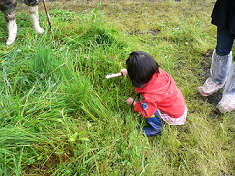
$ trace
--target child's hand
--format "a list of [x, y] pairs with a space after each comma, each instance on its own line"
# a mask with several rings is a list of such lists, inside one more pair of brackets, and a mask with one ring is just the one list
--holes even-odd
[[135, 106], [136, 102], [137, 101], [133, 101], [135, 100], [131, 97], [129, 97], [126, 101], [126, 102], [128, 105], [132, 105]]
[[127, 69], [121, 69], [120, 71], [124, 77], [125, 76], [128, 74]]

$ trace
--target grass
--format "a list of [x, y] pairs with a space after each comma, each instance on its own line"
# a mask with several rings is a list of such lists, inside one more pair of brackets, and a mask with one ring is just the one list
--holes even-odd
[[[210, 66], [210, 54], [216, 43], [216, 28], [210, 24], [210, 16], [213, 5], [211, 1], [184, 1], [179, 3], [169, 0], [152, 2], [142, 1], [107, 1], [75, 4], [68, 2], [65, 8], [59, 2], [55, 9], [50, 10], [53, 26], [53, 32], [46, 31], [43, 35], [36, 34], [31, 27], [28, 16], [23, 12], [17, 13], [17, 21], [19, 30], [16, 42], [11, 46], [7, 47], [5, 43], [7, 36], [3, 14], [0, 15], [0, 73], [1, 77], [0, 86], [0, 152], [0, 175], [105, 175], [234, 175], [234, 141], [234, 113], [229, 113], [222, 115], [215, 113], [214, 105], [210, 104], [210, 99], [201, 97], [197, 92], [197, 88], [206, 78], [206, 71]], [[146, 138], [137, 132], [136, 128], [137, 124], [144, 125], [144, 121], [125, 104], [125, 100], [130, 96], [135, 96], [134, 90], [128, 78], [117, 78], [109, 80], [104, 80], [105, 74], [117, 72], [125, 66], [125, 61], [132, 50], [143, 50], [153, 55], [162, 67], [173, 76], [185, 97], [189, 111], [186, 125], [179, 127], [166, 125], [161, 137]], [[41, 24], [47, 30], [47, 22], [45, 16], [41, 13]], [[56, 7], [50, 3], [49, 8]]]

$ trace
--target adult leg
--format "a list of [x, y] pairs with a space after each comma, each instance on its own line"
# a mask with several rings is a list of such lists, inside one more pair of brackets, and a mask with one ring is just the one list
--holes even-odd
[[210, 70], [210, 76], [206, 81], [203, 86], [199, 87], [198, 89], [200, 93], [204, 96], [208, 96], [212, 94], [217, 91], [224, 86], [232, 63], [232, 54], [231, 50], [233, 45], [233, 37], [229, 31], [225, 30], [217, 29], [217, 44], [216, 48], [213, 53], [212, 58], [212, 62]]
[[40, 27], [39, 21], [38, 6], [37, 4], [36, 6], [30, 7], [30, 15], [32, 22], [33, 26], [37, 33], [41, 34], [44, 33], [44, 29]]
[[[221, 113], [224, 113], [229, 112], [235, 110], [235, 61], [232, 65], [232, 66], [229, 73], [228, 79], [225, 85], [225, 89], [224, 89], [222, 98], [218, 104], [217, 107]], [[235, 60], [235, 57], [234, 58]]]
[[232, 49], [233, 44], [234, 40], [234, 37], [228, 30], [224, 29], [217, 29], [217, 38], [216, 53], [220, 56], [224, 56], [229, 54]]
[[11, 45], [15, 41], [17, 33], [17, 27], [15, 15], [15, 9], [17, 4], [16, 0], [11, 0], [13, 1], [8, 0], [10, 1], [7, 1], [3, 3], [2, 1], [1, 6], [0, 8], [2, 12], [3, 11], [5, 18], [7, 26], [8, 32], [8, 39], [6, 43], [7, 45]]

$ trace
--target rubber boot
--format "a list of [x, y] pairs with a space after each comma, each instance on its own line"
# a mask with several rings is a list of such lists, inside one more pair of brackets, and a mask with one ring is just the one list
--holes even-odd
[[218, 103], [217, 107], [221, 113], [223, 113], [230, 112], [235, 110], [235, 62], [234, 62], [229, 72], [228, 78], [226, 82], [221, 101]]
[[152, 136], [161, 135], [161, 131], [163, 130], [163, 126], [161, 121], [160, 119], [160, 115], [158, 111], [156, 111], [154, 117], [145, 118], [146, 120], [149, 125], [150, 126], [147, 126], [143, 127], [142, 131], [144, 135], [148, 136]]
[[210, 70], [210, 76], [205, 82], [203, 86], [198, 87], [198, 90], [202, 96], [208, 96], [214, 93], [224, 86], [227, 78], [228, 76], [229, 70], [231, 66], [232, 62], [232, 51], [227, 55], [223, 56], [219, 56], [216, 52], [216, 50], [214, 50], [212, 57], [212, 62]]

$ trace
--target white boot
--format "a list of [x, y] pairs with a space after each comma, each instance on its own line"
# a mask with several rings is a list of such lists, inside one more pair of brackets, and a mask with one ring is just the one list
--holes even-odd
[[44, 29], [40, 27], [39, 21], [38, 6], [32, 6], [34, 7], [30, 7], [30, 15], [32, 22], [33, 26], [37, 33], [42, 34], [44, 33]]
[[6, 14], [5, 17], [7, 20], [8, 37], [8, 39], [6, 43], [8, 45], [9, 45], [13, 44], [16, 38], [17, 34], [17, 26], [14, 12], [8, 14]]
[[228, 75], [229, 70], [231, 66], [232, 60], [232, 51], [227, 55], [223, 56], [219, 56], [216, 52], [216, 50], [214, 50], [212, 57], [212, 62], [210, 70], [210, 76], [205, 82], [203, 86], [198, 87], [198, 90], [202, 96], [208, 96], [214, 93], [224, 86]]
[[217, 107], [221, 113], [224, 113], [229, 112], [235, 110], [235, 62], [234, 62], [229, 72], [228, 78], [226, 84], [225, 83], [225, 88], [223, 92], [223, 96], [221, 100], [218, 104]]

